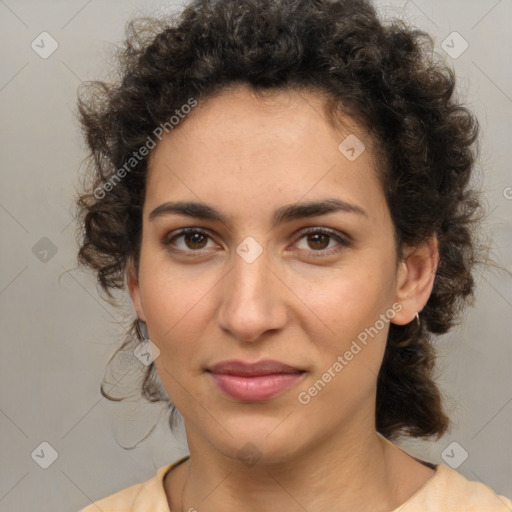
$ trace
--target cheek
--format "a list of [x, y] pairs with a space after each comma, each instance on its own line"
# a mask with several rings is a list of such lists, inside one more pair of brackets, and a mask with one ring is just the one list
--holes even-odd
[[[390, 310], [392, 299], [392, 280], [388, 271], [382, 264], [378, 268], [374, 263], [364, 267], [353, 267], [339, 273], [328, 280], [317, 282], [313, 288], [309, 283], [304, 287], [305, 303], [322, 321], [312, 318], [310, 325], [321, 325], [320, 330], [315, 333], [309, 328], [312, 352], [316, 352], [317, 365], [313, 381], [323, 379], [322, 375], [330, 369], [336, 376], [329, 385], [330, 392], [324, 394], [320, 402], [334, 398], [330, 393], [345, 393], [346, 389], [359, 390], [351, 392], [351, 399], [345, 398], [348, 402], [352, 403], [373, 392], [377, 376], [383, 359], [389, 327], [389, 318], [385, 317], [383, 321], [381, 316]], [[337, 362], [344, 367], [338, 373], [332, 367]], [[325, 375], [325, 379], [330, 379], [330, 375]], [[342, 356], [342, 363], [337, 359]]]
[[200, 279], [196, 280], [187, 279], [183, 272], [167, 275], [155, 272], [142, 283], [141, 292], [151, 341], [159, 348], [160, 352], [155, 364], [160, 378], [169, 398], [182, 414], [195, 405], [193, 397], [200, 398], [194, 380], [200, 373], [202, 350], [200, 346], [204, 331], [204, 320], [207, 316], [208, 298], [205, 282]]
[[380, 314], [388, 310], [392, 289], [389, 283], [384, 282], [385, 272], [370, 266], [366, 268], [348, 268], [334, 274], [331, 274], [320, 280], [316, 280], [313, 286], [310, 279], [302, 282], [301, 294], [304, 302], [319, 319], [337, 335], [345, 339], [356, 334], [376, 321]]
[[141, 296], [151, 341], [157, 346], [160, 352], [155, 364], [162, 383], [172, 402], [180, 409], [186, 408], [190, 397], [185, 390], [193, 394], [193, 386], [188, 385], [193, 374], [200, 366], [201, 351], [198, 345], [201, 339], [204, 328], [202, 319], [207, 318], [208, 298], [208, 289], [213, 284], [206, 278], [191, 278], [187, 272], [179, 271], [170, 272], [165, 266], [149, 265], [141, 268], [140, 275]]
[[372, 404], [377, 378], [385, 350], [389, 321], [381, 321], [381, 315], [386, 313], [390, 306], [385, 299], [382, 280], [378, 278], [379, 274], [360, 274], [353, 273], [348, 277], [340, 279], [321, 294], [310, 293], [308, 299], [312, 310], [318, 311], [321, 319], [329, 328], [322, 329], [320, 334], [314, 337], [310, 328], [310, 351], [316, 364], [312, 375], [300, 389], [302, 399], [309, 400], [310, 413], [314, 416], [325, 416], [325, 409], [333, 410], [331, 416], [326, 422], [332, 424], [357, 414], [362, 404]]
[[198, 314], [204, 315], [204, 308], [208, 303], [210, 293], [218, 282], [219, 276], [205, 268], [198, 265], [171, 265], [164, 255], [155, 257], [148, 257], [140, 269], [140, 288], [141, 300], [148, 323], [152, 328], [154, 337], [166, 343], [166, 338], [176, 338], [176, 333], [186, 330], [185, 326], [190, 330], [197, 326]]

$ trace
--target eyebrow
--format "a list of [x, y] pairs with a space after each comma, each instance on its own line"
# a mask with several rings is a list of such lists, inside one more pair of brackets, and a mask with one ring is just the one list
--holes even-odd
[[[358, 205], [335, 198], [329, 198], [319, 201], [315, 201], [289, 204], [281, 207], [274, 211], [273, 215], [272, 224], [273, 228], [286, 222], [298, 219], [318, 216], [340, 211], [344, 212], [357, 214], [369, 218], [367, 212]], [[166, 202], [157, 207], [150, 213], [149, 218], [151, 220], [164, 215], [173, 214], [178, 214], [195, 218], [219, 221], [228, 226], [228, 220], [223, 214], [213, 207], [205, 203], [189, 201], [179, 201], [177, 202]]]

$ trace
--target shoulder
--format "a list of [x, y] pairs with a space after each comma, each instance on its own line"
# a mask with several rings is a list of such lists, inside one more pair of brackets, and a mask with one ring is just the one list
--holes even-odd
[[146, 512], [150, 510], [153, 512], [169, 512], [169, 508], [163, 482], [166, 473], [175, 466], [184, 461], [189, 456], [186, 456], [175, 462], [159, 468], [153, 477], [143, 482], [135, 484], [94, 502], [78, 512], [97, 512], [100, 510], [103, 512]]
[[393, 512], [423, 512], [427, 511], [438, 512], [451, 512], [455, 510], [459, 512], [508, 512], [512, 512], [512, 502], [509, 498], [497, 494], [488, 486], [480, 482], [468, 480], [462, 475], [448, 466], [441, 464], [437, 466], [435, 474], [426, 482], [424, 486], [405, 503]]

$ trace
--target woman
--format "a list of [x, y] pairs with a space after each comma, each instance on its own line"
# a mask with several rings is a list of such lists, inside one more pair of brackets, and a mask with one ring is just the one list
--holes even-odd
[[454, 74], [432, 56], [429, 36], [400, 24], [382, 25], [368, 1], [211, 0], [193, 2], [169, 26], [154, 20], [131, 25], [121, 63], [122, 81], [115, 85], [90, 86], [79, 102], [81, 121], [91, 152], [92, 187], [79, 200], [83, 230], [79, 260], [97, 271], [99, 282], [106, 291], [127, 286], [137, 315], [132, 336], [124, 345], [148, 366], [142, 388], [147, 399], [168, 401], [173, 422], [177, 410], [183, 416], [190, 455], [159, 469], [155, 477], [91, 504], [83, 511], [327, 511], [507, 511], [512, 502], [481, 483], [468, 481], [450, 467], [416, 459], [390, 442], [399, 435], [440, 437], [450, 426], [433, 375], [432, 335], [448, 332], [473, 290], [472, 272], [478, 256], [474, 232], [480, 205], [469, 181], [474, 164], [478, 121], [454, 99]]

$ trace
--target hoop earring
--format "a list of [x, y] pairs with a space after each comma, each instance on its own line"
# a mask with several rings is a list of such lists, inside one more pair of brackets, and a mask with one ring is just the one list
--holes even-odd
[[134, 350], [135, 356], [146, 366], [152, 364], [156, 358], [158, 358], [160, 354], [159, 348], [150, 340], [146, 322], [139, 319], [138, 318], [135, 324], [137, 333], [139, 340], [139, 345]]
[[136, 329], [138, 334], [141, 341], [141, 342], [146, 340], [149, 339], [149, 335], [147, 327], [147, 324], [143, 321], [139, 319], [137, 319]]

